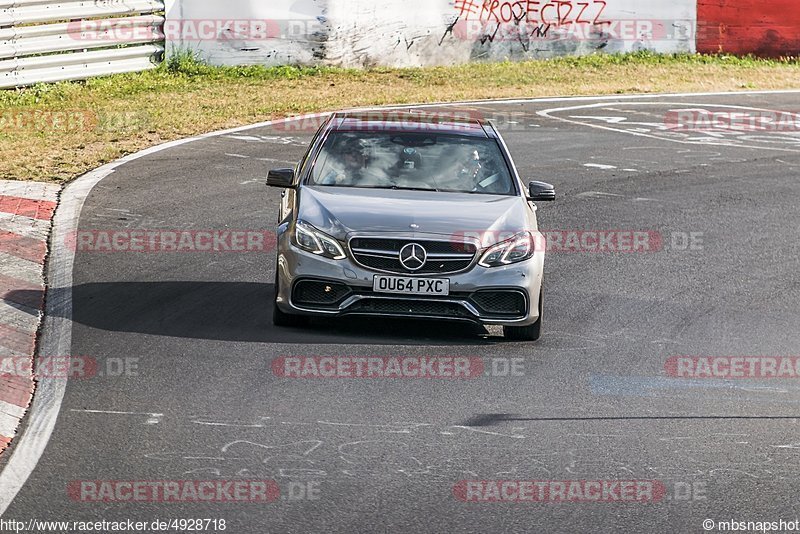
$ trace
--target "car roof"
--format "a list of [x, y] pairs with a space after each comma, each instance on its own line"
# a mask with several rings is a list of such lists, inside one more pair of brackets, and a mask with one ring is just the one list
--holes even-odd
[[343, 112], [334, 114], [332, 121], [332, 130], [344, 132], [407, 133], [429, 133], [487, 138], [491, 136], [487, 132], [492, 130], [491, 126], [476, 115], [475, 111], [443, 110], [427, 110], [423, 111], [405, 110], [391, 110], [380, 109], [371, 111]]

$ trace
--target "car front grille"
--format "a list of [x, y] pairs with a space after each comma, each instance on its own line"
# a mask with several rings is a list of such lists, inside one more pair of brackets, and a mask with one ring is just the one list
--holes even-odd
[[447, 298], [427, 297], [406, 298], [381, 294], [365, 288], [354, 288], [342, 283], [316, 279], [302, 279], [294, 283], [292, 294], [292, 303], [304, 309], [334, 312], [341, 314], [389, 315], [473, 320], [492, 319], [514, 320], [526, 316], [528, 309], [528, 299], [522, 291], [510, 289], [488, 289], [475, 292], [453, 292]]
[[[350, 240], [350, 248], [356, 261], [361, 265], [369, 269], [390, 273], [423, 275], [428, 274], [445, 274], [459, 272], [465, 270], [471, 266], [477, 253], [477, 248], [474, 244], [452, 241], [421, 240], [409, 239], [364, 238], [359, 237]], [[403, 247], [413, 243], [421, 245], [427, 251], [427, 261], [422, 268], [412, 271], [403, 266], [400, 260], [400, 252]]]
[[518, 317], [526, 314], [527, 310], [527, 305], [525, 296], [520, 291], [512, 291], [495, 290], [491, 291], [481, 291], [474, 294], [471, 299], [483, 315], [496, 316], [507, 316]]
[[475, 318], [467, 309], [457, 303], [421, 300], [415, 301], [410, 300], [372, 299], [364, 299], [347, 308], [346, 313], [383, 314], [445, 318], [462, 319]]

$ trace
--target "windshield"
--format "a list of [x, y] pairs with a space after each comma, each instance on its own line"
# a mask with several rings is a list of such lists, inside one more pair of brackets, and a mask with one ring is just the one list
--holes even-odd
[[310, 178], [310, 184], [323, 186], [398, 189], [501, 195], [515, 195], [516, 190], [507, 165], [495, 140], [449, 135], [378, 133], [350, 133], [340, 132], [330, 135], [318, 158]]

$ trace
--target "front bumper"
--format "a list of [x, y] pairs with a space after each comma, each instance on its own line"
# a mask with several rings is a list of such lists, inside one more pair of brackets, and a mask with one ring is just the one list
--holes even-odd
[[[358, 315], [439, 319], [468, 322], [485, 325], [528, 326], [539, 320], [539, 300], [543, 277], [544, 251], [537, 251], [530, 260], [506, 267], [489, 269], [476, 265], [464, 272], [444, 275], [398, 275], [370, 270], [358, 265], [351, 257], [341, 260], [330, 260], [296, 248], [291, 242], [287, 232], [278, 239], [278, 246], [276, 302], [282, 312], [299, 315], [337, 317]], [[424, 277], [450, 279], [450, 296], [409, 296], [373, 292], [373, 280], [375, 275]], [[325, 288], [327, 296], [323, 297], [318, 288]]]

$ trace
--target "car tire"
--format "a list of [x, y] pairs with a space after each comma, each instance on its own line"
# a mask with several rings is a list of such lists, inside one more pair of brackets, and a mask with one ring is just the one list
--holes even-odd
[[298, 327], [307, 324], [306, 317], [297, 315], [289, 314], [282, 311], [277, 304], [278, 288], [278, 281], [277, 266], [274, 285], [275, 295], [273, 302], [272, 322], [274, 326], [281, 327]]
[[539, 319], [531, 325], [523, 327], [504, 326], [504, 335], [506, 339], [516, 341], [536, 341], [540, 339], [541, 335], [541, 331], [543, 310], [543, 288], [540, 292], [538, 310], [539, 308]]

